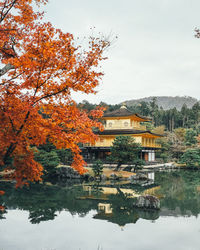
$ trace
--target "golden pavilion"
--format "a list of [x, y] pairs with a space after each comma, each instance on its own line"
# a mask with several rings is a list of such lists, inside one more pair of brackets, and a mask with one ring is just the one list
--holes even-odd
[[110, 149], [115, 138], [120, 135], [133, 137], [137, 143], [140, 143], [142, 147], [141, 158], [147, 161], [151, 162], [155, 161], [155, 150], [162, 147], [156, 143], [156, 139], [162, 137], [162, 135], [156, 134], [151, 132], [146, 129], [145, 122], [150, 122], [152, 118], [145, 117], [138, 114], [134, 113], [127, 109], [127, 108], [124, 104], [121, 108], [114, 111], [105, 113], [103, 117], [101, 118], [103, 122], [104, 128], [103, 132], [98, 132], [99, 138], [94, 145], [87, 145], [88, 158], [92, 158], [93, 159], [98, 158], [102, 159], [109, 155]]

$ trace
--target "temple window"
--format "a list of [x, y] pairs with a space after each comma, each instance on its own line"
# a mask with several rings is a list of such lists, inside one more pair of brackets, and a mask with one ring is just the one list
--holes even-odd
[[124, 122], [124, 126], [127, 127], [128, 127], [129, 123], [128, 122]]

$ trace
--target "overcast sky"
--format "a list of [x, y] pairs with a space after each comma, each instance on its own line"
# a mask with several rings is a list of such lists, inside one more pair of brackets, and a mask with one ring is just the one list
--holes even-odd
[[94, 103], [98, 103], [102, 101], [113, 104], [121, 102], [126, 100], [158, 95], [165, 96], [169, 95], [172, 96], [193, 96], [200, 100], [200, 39], [194, 38], [194, 29], [200, 26], [200, 0], [103, 0], [99, 1], [95, 0], [49, 0], [49, 4], [46, 7], [46, 15], [48, 20], [64, 31], [69, 32], [77, 36], [90, 35], [90, 27], [95, 27], [95, 31], [107, 34], [112, 33], [119, 37], [112, 47], [107, 53], [109, 58], [102, 66], [105, 74], [102, 82], [98, 88], [98, 94], [94, 95], [87, 95], [75, 94], [75, 101], [87, 100]]

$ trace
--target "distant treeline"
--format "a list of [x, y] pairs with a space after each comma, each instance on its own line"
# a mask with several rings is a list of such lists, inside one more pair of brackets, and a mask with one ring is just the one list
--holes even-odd
[[[147, 116], [152, 118], [153, 124], [155, 127], [163, 125], [165, 126], [166, 130], [171, 131], [172, 131], [177, 128], [181, 127], [186, 128], [191, 128], [199, 130], [200, 126], [200, 106], [199, 102], [195, 103], [192, 107], [193, 108], [189, 108], [184, 104], [182, 107], [180, 111], [179, 111], [175, 108], [170, 109], [168, 110], [164, 110], [161, 106], [161, 108], [157, 105], [156, 98], [153, 98], [151, 102], [148, 103], [143, 101], [138, 104], [133, 105], [128, 107], [128, 109], [136, 113], [138, 113], [142, 115]], [[106, 112], [115, 110], [119, 108], [120, 108], [120, 104], [112, 105], [102, 102], [98, 105], [89, 103], [89, 102], [84, 100], [83, 102], [78, 104], [79, 107], [83, 109], [90, 110], [94, 109], [97, 106], [103, 106], [106, 108]]]

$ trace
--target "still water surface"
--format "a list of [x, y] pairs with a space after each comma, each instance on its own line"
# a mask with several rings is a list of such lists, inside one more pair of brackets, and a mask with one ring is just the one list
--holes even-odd
[[[95, 250], [131, 250], [135, 249], [156, 250], [166, 249], [187, 250], [200, 250], [200, 172], [192, 171], [177, 171], [175, 172], [156, 172], [154, 177], [151, 182], [139, 184], [115, 183], [105, 183], [101, 184], [89, 183], [79, 184], [70, 183], [47, 185], [33, 185], [28, 188], [24, 187], [22, 190], [13, 188], [11, 184], [4, 182], [0, 182], [0, 190], [4, 189], [7, 193], [1, 198], [1, 202], [6, 208], [5, 212], [0, 214], [0, 250]], [[157, 211], [137, 210], [132, 207], [132, 196], [143, 193], [148, 193], [158, 196], [161, 200], [161, 210]]]

